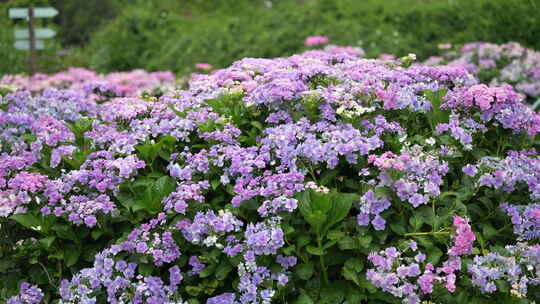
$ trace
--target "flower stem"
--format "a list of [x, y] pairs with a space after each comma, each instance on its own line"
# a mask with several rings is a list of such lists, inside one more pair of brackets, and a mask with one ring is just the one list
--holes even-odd
[[[321, 269], [322, 269], [324, 282], [326, 284], [328, 284], [329, 281], [327, 271], [325, 264], [324, 256], [322, 255], [319, 256], [319, 257]], [[319, 249], [322, 249], [322, 239], [319, 237], [317, 240], [318, 245]]]
[[410, 233], [406, 233], [405, 236], [419, 236], [436, 235], [441, 235], [450, 234], [450, 232], [446, 231], [437, 231], [435, 232], [422, 232]]

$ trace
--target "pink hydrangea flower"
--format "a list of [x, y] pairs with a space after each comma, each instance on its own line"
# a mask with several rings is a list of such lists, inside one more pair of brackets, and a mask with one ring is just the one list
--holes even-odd
[[468, 254], [472, 253], [472, 245], [475, 240], [475, 236], [467, 220], [462, 218], [458, 216], [454, 216], [453, 221], [453, 225], [456, 229], [456, 233], [453, 237], [454, 243], [452, 247], [449, 251], [450, 256], [459, 256], [464, 254]]
[[197, 69], [205, 70], [209, 70], [212, 69], [213, 66], [211, 64], [207, 63], [196, 63], [195, 66]]
[[329, 38], [326, 36], [308, 36], [310, 37], [306, 37], [304, 44], [306, 46], [312, 46], [326, 44], [329, 42]]
[[395, 55], [391, 54], [389, 54], [383, 53], [378, 56], [378, 59], [383, 60], [394, 60], [396, 58]]

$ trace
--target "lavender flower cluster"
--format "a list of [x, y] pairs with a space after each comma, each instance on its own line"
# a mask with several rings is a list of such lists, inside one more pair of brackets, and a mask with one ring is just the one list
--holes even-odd
[[486, 42], [465, 43], [462, 47], [451, 49], [451, 45], [445, 47], [445, 51], [442, 56], [432, 56], [424, 63], [429, 64], [433, 64], [464, 67], [473, 74], [478, 75], [483, 81], [493, 86], [498, 86], [504, 84], [510, 84], [514, 86], [517, 92], [524, 94], [533, 101], [536, 101], [540, 95], [540, 52], [526, 48], [515, 42], [512, 42], [498, 45]]

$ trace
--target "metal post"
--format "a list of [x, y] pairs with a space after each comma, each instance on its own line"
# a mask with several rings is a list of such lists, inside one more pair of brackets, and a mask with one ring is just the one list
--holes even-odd
[[31, 7], [29, 8], [28, 9], [28, 25], [29, 33], [30, 55], [30, 70], [32, 75], [36, 73], [36, 66], [37, 62], [36, 51], [35, 39], [34, 24], [34, 11], [32, 7]]

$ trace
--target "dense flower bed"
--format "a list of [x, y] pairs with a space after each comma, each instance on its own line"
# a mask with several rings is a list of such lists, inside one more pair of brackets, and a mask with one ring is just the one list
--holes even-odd
[[441, 45], [440, 47], [445, 51], [443, 56], [433, 56], [426, 61], [427, 64], [441, 64], [453, 66], [463, 66], [470, 72], [478, 76], [481, 82], [494, 86], [499, 86], [503, 84], [511, 84], [517, 92], [524, 94], [529, 102], [533, 103], [540, 100], [540, 52], [526, 48], [517, 43], [513, 42], [499, 45], [485, 42], [468, 43], [459, 48], [453, 49], [451, 45]]
[[6, 303], [201, 303], [214, 304], [253, 303], [479, 303], [529, 303], [539, 296], [540, 272], [540, 208], [540, 158], [537, 152], [540, 117], [522, 102], [522, 97], [509, 86], [490, 87], [479, 83], [463, 67], [411, 65], [412, 55], [398, 60], [361, 60], [352, 48], [347, 53], [336, 47], [278, 59], [242, 59], [228, 68], [205, 75], [194, 75], [187, 90], [169, 91], [160, 96], [91, 98], [83, 92], [49, 89], [36, 96], [21, 90], [2, 97], [0, 117], [0, 207], [2, 240], [0, 273], [3, 296], [12, 295], [21, 281], [19, 294]]
[[175, 79], [175, 75], [170, 72], [147, 72], [143, 70], [136, 70], [128, 72], [117, 72], [101, 75], [93, 71], [82, 68], [71, 67], [66, 71], [48, 75], [39, 73], [31, 76], [19, 75], [7, 75], [0, 78], [0, 86], [9, 86], [30, 91], [39, 93], [51, 88], [66, 89], [83, 94], [98, 93], [102, 95], [111, 96], [134, 97], [138, 96], [144, 91], [151, 91], [155, 89], [163, 89], [174, 85]]

